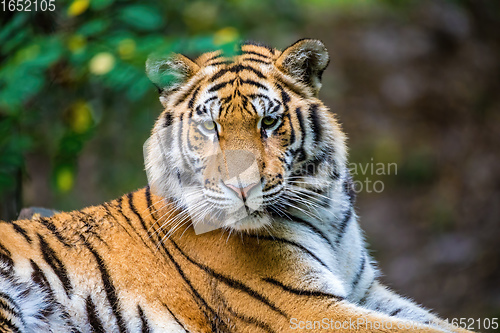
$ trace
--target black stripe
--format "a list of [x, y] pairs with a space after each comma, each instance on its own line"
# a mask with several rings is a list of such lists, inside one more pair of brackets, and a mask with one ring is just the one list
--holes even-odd
[[[182, 143], [183, 141], [182, 139], [185, 123], [183, 120], [184, 114], [185, 113], [181, 113], [180, 115], [178, 132], [177, 135], [178, 143], [181, 147], [181, 151], [183, 147]], [[184, 169], [189, 169], [189, 164], [187, 160], [186, 162], [186, 158], [184, 153], [181, 153], [181, 157]]]
[[266, 100], [266, 102], [270, 105], [272, 105], [274, 103], [279, 103], [277, 104], [281, 105], [281, 102], [278, 100], [274, 98], [272, 100], [266, 95], [262, 93], [256, 92], [258, 93], [253, 93], [245, 95], [248, 98], [252, 100], [258, 98]]
[[44, 259], [49, 265], [57, 276], [61, 282], [64, 289], [68, 297], [71, 298], [73, 288], [70, 280], [65, 266], [61, 260], [58, 257], [56, 253], [48, 244], [41, 235], [38, 235], [40, 244], [40, 249], [42, 253]]
[[295, 111], [299, 123], [301, 135], [301, 140], [300, 147], [297, 151], [296, 159], [297, 157], [298, 161], [304, 161], [306, 158], [306, 154], [304, 148], [306, 136], [306, 132], [304, 123], [304, 119], [300, 107], [297, 107]]
[[295, 130], [292, 122], [291, 117], [289, 110], [289, 106], [288, 104], [290, 101], [290, 97], [283, 88], [280, 84], [275, 84], [276, 88], [280, 90], [281, 98], [281, 104], [283, 105], [284, 109], [283, 113], [288, 119], [291, 132], [290, 137], [290, 145], [294, 144], [296, 139]]
[[311, 129], [313, 134], [313, 144], [315, 145], [322, 140], [322, 128], [318, 113], [318, 104], [314, 104], [310, 106], [309, 111], [309, 117], [311, 125]]
[[[12, 309], [12, 313], [20, 314], [22, 313], [22, 309], [19, 304], [17, 304], [11, 296], [2, 291], [0, 291], [0, 300], [4, 300], [5, 305]], [[19, 319], [21, 320], [24, 325], [26, 325], [25, 321], [24, 320], [21, 315], [19, 315]]]
[[0, 309], [4, 310], [15, 316], [20, 318], [21, 316], [21, 314], [2, 298], [0, 298]]
[[42, 217], [38, 219], [39, 222], [54, 234], [59, 241], [64, 245], [67, 247], [70, 247], [66, 239], [64, 239], [57, 229], [48, 218], [46, 218]]
[[213, 96], [212, 96], [206, 99], [203, 103], [206, 104], [214, 100], [216, 100], [219, 98], [215, 95]]
[[233, 79], [231, 80], [226, 81], [213, 85], [208, 91], [209, 93], [218, 91], [219, 90], [225, 87], [230, 84], [233, 84], [235, 80]]
[[67, 326], [68, 324], [71, 328], [71, 331], [69, 332], [74, 333], [82, 333], [82, 332], [75, 328], [73, 323], [71, 322], [67, 322]]
[[133, 202], [133, 200], [134, 192], [132, 192], [127, 194], [128, 201], [131, 211], [136, 215], [139, 220], [141, 224], [141, 225], [146, 233], [147, 235], [148, 233], [147, 229], [148, 230], [142, 217], [138, 212]]
[[286, 116], [288, 120], [290, 128], [290, 145], [292, 145], [294, 144], [296, 139], [295, 136], [295, 132], [291, 118], [291, 117], [290, 113], [287, 113]]
[[338, 301], [340, 301], [344, 300], [344, 297], [327, 293], [321, 291], [309, 290], [305, 290], [299, 289], [284, 285], [284, 284], [278, 281], [273, 278], [267, 277], [269, 278], [264, 278], [263, 281], [270, 283], [286, 291], [296, 295], [307, 296], [323, 297], [332, 298]]
[[228, 72], [229, 72], [229, 69], [227, 68], [223, 68], [225, 69], [222, 69], [215, 74], [215, 75], [210, 78], [208, 82], [213, 82], [219, 78], [221, 77]]
[[116, 290], [104, 261], [95, 249], [91, 245], [84, 241], [84, 243], [94, 257], [97, 263], [98, 268], [100, 272], [107, 299], [112, 309], [113, 314], [116, 318], [119, 330], [119, 332], [127, 332], [125, 322], [120, 311], [120, 306], [119, 301]]
[[275, 85], [280, 91], [281, 96], [283, 105], [285, 106], [285, 112], [288, 111], [288, 104], [290, 101], [291, 100], [289, 94], [284, 90], [283, 86], [278, 83], [275, 84]]
[[186, 100], [195, 90], [195, 88], [197, 92], [200, 88], [199, 83], [204, 79], [202, 78], [201, 78], [196, 81], [197, 82], [192, 83], [190, 88], [184, 93], [183, 93], [179, 99], [178, 98], [174, 104], [174, 106], [177, 106]]
[[[129, 232], [118, 220], [110, 210], [107, 203], [105, 203], [101, 206], [106, 210], [108, 216], [111, 216], [124, 230], [130, 237], [131, 239], [135, 239], [134, 238]], [[122, 198], [118, 198], [117, 200], [118, 204], [117, 206], [112, 206], [117, 209], [119, 214], [121, 214], [124, 219], [125, 217], [125, 219], [131, 228], [134, 229], [134, 228], [130, 219], [123, 212], [121, 204], [122, 204]]]
[[165, 121], [164, 123], [164, 127], [167, 127], [171, 125], [173, 121], [173, 117], [171, 113], [167, 112], [165, 112], [165, 116], [164, 117]]
[[94, 303], [93, 303], [90, 295], [89, 295], [86, 300], [86, 305], [87, 317], [92, 330], [92, 332], [98, 333], [105, 332], [104, 328], [100, 319], [97, 313]]
[[392, 316], [395, 316], [403, 310], [400, 308], [395, 310], [388, 315]]
[[222, 60], [224, 61], [214, 62], [206, 65], [206, 66], [210, 66], [227, 65], [233, 63], [233, 61], [231, 60]]
[[328, 270], [330, 270], [328, 266], [318, 257], [308, 249], [302, 245], [298, 243], [296, 243], [287, 239], [269, 236], [263, 235], [258, 236], [256, 235], [248, 234], [247, 237], [251, 238], [255, 238], [258, 240], [265, 240], [269, 241], [274, 242], [274, 241], [290, 245], [297, 248], [303, 252], [307, 253], [307, 254], [313, 258]]
[[218, 318], [217, 314], [207, 303], [193, 286], [191, 282], [187, 276], [184, 273], [180, 266], [175, 260], [172, 255], [168, 250], [163, 242], [159, 243], [164, 251], [164, 253], [168, 256], [169, 260], [173, 263], [178, 273], [181, 277], [186, 283], [195, 297], [198, 303], [200, 304], [211, 313], [212, 316], [211, 320], [215, 320]]
[[185, 253], [180, 248], [171, 238], [170, 241], [183, 256], [189, 261], [203, 270], [208, 274], [220, 281], [224, 283], [232, 288], [242, 291], [246, 293], [253, 298], [256, 299], [265, 304], [269, 307], [274, 311], [287, 318], [289, 317], [280, 309], [268, 299], [264, 296], [239, 281], [216, 272], [209, 267], [203, 264], [197, 262], [190, 257]]
[[138, 307], [138, 311], [141, 322], [141, 327], [142, 325], [141, 332], [144, 333], [150, 333], [151, 331], [151, 330], [148, 323], [143, 311], [139, 304]]
[[[193, 159], [186, 153], [190, 151], [188, 151], [186, 146], [181, 143], [184, 141], [179, 141], [181, 144], [181, 156], [183, 164], [183, 168], [189, 170], [189, 169], [194, 167], [191, 162]], [[181, 124], [182, 128], [182, 133], [179, 134], [185, 135], [184, 134], [184, 127], [188, 128], [187, 129], [186, 132], [186, 140], [189, 140], [190, 129], [192, 128], [191, 124], [194, 122], [190, 119], [188, 119], [187, 122], [184, 122]], [[189, 181], [185, 178], [183, 178], [184, 182]]]
[[[249, 115], [253, 116], [254, 113], [256, 113], [255, 110], [254, 106], [249, 102], [248, 98], [244, 95], [240, 95], [240, 93], [237, 89], [238, 96], [239, 94], [241, 97], [241, 104], [242, 110], [246, 111]], [[253, 81], [251, 82], [256, 82], [254, 83], [258, 84], [257, 82]], [[245, 80], [240, 80], [243, 81]]]
[[155, 213], [151, 196], [151, 190], [149, 184], [146, 188], [145, 192], [148, 208], [150, 213], [154, 220], [157, 220], [154, 213]]
[[355, 192], [352, 179], [350, 175], [349, 174], [347, 178], [344, 182], [344, 192], [348, 195], [350, 203], [353, 204], [356, 198], [356, 192]]
[[253, 58], [245, 58], [241, 61], [246, 61], [255, 62], [263, 64], [271, 64], [271, 62], [259, 59]]
[[210, 78], [209, 82], [213, 82], [224, 75], [225, 74], [229, 72], [236, 73], [238, 73], [244, 70], [247, 70], [252, 72], [258, 76], [259, 78], [263, 79], [267, 78], [260, 71], [250, 66], [247, 66], [240, 64], [231, 67], [222, 69], [213, 76]]
[[198, 86], [194, 91], [188, 103], [188, 107], [191, 111], [191, 115], [192, 114], [193, 106], [194, 108], [194, 103], [197, 97], [200, 90], [200, 86]]
[[2, 261], [8, 265], [9, 266], [9, 270], [12, 270], [14, 266], [14, 263], [11, 257], [11, 252], [4, 246], [0, 243], [0, 261]]
[[[196, 127], [188, 127], [187, 132], [188, 130], [186, 143], [188, 151], [195, 152], [199, 149], [198, 145], [199, 146], [203, 144], [203, 142], [195, 142], [195, 145], [191, 144], [191, 139], [190, 141], [191, 136], [191, 132], [192, 130], [196, 132], [194, 135], [196, 138], [196, 134], [202, 136], [204, 142], [206, 140], [202, 132]], [[191, 158], [193, 157], [187, 156], [188, 159], [194, 167], [196, 164], [196, 158]]]
[[363, 296], [358, 303], [358, 304], [362, 306], [365, 305], [366, 302], [369, 295], [369, 292], [375, 281], [375, 279], [374, 278], [366, 289], [364, 294]]
[[44, 289], [46, 288], [50, 289], [50, 286], [47, 279], [45, 275], [38, 265], [31, 259], [30, 258], [30, 263], [33, 271], [31, 275], [32, 280], [37, 284]]
[[336, 244], [338, 245], [340, 242], [345, 233], [348, 223], [350, 220], [352, 216], [352, 207], [349, 207], [348, 211], [345, 213], [344, 218], [339, 226], [338, 231], [337, 237], [335, 241]]
[[[108, 203], [104, 203], [102, 206], [106, 211], [108, 215], [112, 217], [123, 229], [129, 236], [131, 239], [135, 239], [134, 238], [130, 232], [123, 226], [113, 214], [110, 210], [108, 206]], [[132, 224], [131, 220], [123, 213], [121, 205], [122, 199], [123, 198], [119, 198], [118, 200], [117, 198], [118, 204], [118, 206], [114, 206], [122, 216], [127, 222], [132, 229], [137, 232]], [[141, 239], [143, 238], [138, 235], [137, 236]], [[145, 243], [143, 239], [144, 245]]]
[[282, 76], [275, 75], [274, 77], [276, 81], [299, 97], [303, 99], [305, 99], [309, 98], [307, 93], [300, 87], [297, 86], [293, 83], [288, 80], [281, 77]]
[[240, 79], [240, 82], [244, 84], [249, 84], [247, 85], [255, 86], [262, 89], [267, 91], [268, 89], [267, 87], [260, 83], [250, 79]]
[[[96, 238], [102, 243], [109, 248], [109, 246], [102, 238], [99, 233], [93, 230], [96, 223], [95, 220], [94, 216], [91, 215], [83, 211], [79, 211], [76, 213], [79, 213], [84, 216], [80, 216], [79, 221], [80, 221], [84, 224], [87, 229], [86, 228], [86, 233], [93, 235]], [[106, 202], [103, 206], [104, 206], [108, 205], [107, 204]]]
[[28, 236], [27, 231], [17, 224], [13, 222], [10, 222], [10, 223], [13, 227], [15, 231], [22, 235], [26, 240], [27, 242], [31, 244], [32, 243], [32, 239]]
[[222, 57], [222, 54], [220, 52], [216, 52], [218, 53], [205, 61], [205, 64], [209, 62], [218, 58]]
[[5, 327], [8, 329], [10, 330], [4, 332], [11, 333], [22, 333], [20, 329], [16, 326], [14, 324], [9, 318], [0, 317], [0, 324], [3, 326], [0, 326], [0, 328]]
[[242, 53], [245, 54], [250, 54], [262, 57], [268, 59], [270, 59], [269, 56], [256, 52], [252, 51], [244, 51], [243, 49]]
[[71, 333], [83, 333], [77, 329], [74, 325], [70, 318], [69, 314], [66, 311], [62, 310], [62, 314], [61, 317], [66, 320], [66, 325], [70, 330]]
[[[119, 213], [126, 219], [132, 228], [135, 233], [141, 240], [144, 245], [155, 255], [156, 255], [156, 253], [157, 249], [155, 249], [151, 248], [151, 244], [146, 244], [146, 242], [143, 237], [139, 234], [138, 229], [132, 226], [132, 222], [128, 216], [123, 212], [121, 205], [121, 198], [119, 198], [120, 205], [121, 206], [117, 208]], [[135, 238], [126, 230], [128, 229], [123, 228], [132, 239]], [[149, 185], [146, 189], [146, 198], [148, 197], [148, 193], [147, 189], [149, 188]], [[153, 230], [154, 233], [157, 234], [157, 230]], [[153, 236], [148, 233], [148, 238], [149, 236]], [[149, 195], [149, 199], [148, 203], [151, 199]]]
[[[123, 212], [122, 205], [122, 201], [123, 203], [122, 197], [117, 199], [118, 205], [116, 206], [110, 206], [117, 209], [119, 214], [121, 214], [123, 218], [124, 218], [135, 233], [137, 238], [139, 238], [145, 246], [147, 248], [149, 248], [154, 254], [154, 250], [151, 248], [151, 244], [147, 244], [145, 240], [139, 233], [137, 228], [135, 228], [133, 224], [131, 219]], [[110, 203], [104, 203], [102, 206], [105, 208], [108, 213], [124, 230], [130, 237], [132, 239], [136, 239], [132, 235], [126, 228], [121, 225], [117, 219], [111, 212], [108, 207]]]
[[151, 210], [152, 208], [153, 202], [152, 204], [151, 193], [150, 186], [148, 186], [150, 185], [146, 186], [145, 192], [147, 204], [149, 209]]
[[185, 330], [183, 331], [189, 332], [179, 320], [170, 309], [165, 303], [162, 303], [162, 305], [166, 308], [169, 313], [174, 319], [178, 324], [180, 326]]
[[57, 305], [58, 303], [55, 298], [55, 294], [49, 283], [47, 278], [39, 266], [30, 258], [30, 263], [33, 271], [31, 275], [32, 280], [45, 292], [47, 293], [48, 299], [43, 309], [39, 310], [40, 313], [46, 318], [47, 318], [55, 312], [57, 311], [56, 303]]
[[259, 320], [254, 317], [248, 317], [244, 315], [240, 314], [236, 312], [226, 303], [224, 299], [222, 299], [222, 303], [223, 305], [231, 315], [241, 320], [246, 323], [254, 325], [269, 333], [273, 333], [275, 332], [271, 327], [271, 326], [266, 323]]
[[30, 258], [30, 263], [33, 270], [32, 274], [31, 275], [33, 281], [37, 284], [43, 289], [46, 290], [49, 295], [49, 296], [53, 296], [54, 292], [51, 287], [46, 276], [39, 266], [31, 259]]
[[250, 66], [247, 66], [239, 64], [234, 66], [230, 69], [231, 72], [238, 73], [242, 71], [247, 70], [252, 72], [258, 76], [259, 78], [264, 79], [266, 78], [259, 70]]
[[[285, 131], [281, 131], [282, 127], [283, 128], [285, 124], [284, 120], [283, 122], [282, 120], [274, 130], [273, 132], [277, 133], [276, 134], [281, 136], [286, 133]], [[281, 137], [281, 142], [284, 143], [286, 142], [286, 138], [284, 136], [282, 139]], [[284, 115], [278, 115], [278, 118], [284, 119]], [[288, 145], [282, 145], [285, 147]], [[265, 131], [262, 133], [265, 134]], [[266, 136], [267, 138], [267, 135]], [[289, 143], [288, 144], [289, 146]]]
[[[323, 154], [321, 155], [317, 155], [307, 162], [305, 170], [305, 175], [314, 175], [318, 172], [319, 168], [319, 166], [327, 160], [327, 156]], [[304, 168], [303, 166], [298, 170], [302, 171]], [[328, 165], [329, 165], [333, 162], [332, 161], [328, 161]]]
[[352, 285], [352, 289], [354, 290], [358, 284], [364, 271], [366, 267], [366, 261], [367, 259], [365, 254], [363, 254], [363, 256], [360, 268], [358, 270], [351, 284]]
[[200, 105], [197, 106], [195, 110], [196, 110], [197, 115], [201, 116], [202, 115], [206, 113], [207, 112], [207, 108], [206, 107], [202, 107], [201, 103]]
[[326, 235], [325, 233], [324, 233], [319, 229], [311, 223], [305, 220], [295, 217], [293, 217], [293, 222], [295, 222], [304, 225], [308, 228], [310, 229], [324, 240], [327, 244], [333, 248], [333, 246], [330, 242], [330, 240]]

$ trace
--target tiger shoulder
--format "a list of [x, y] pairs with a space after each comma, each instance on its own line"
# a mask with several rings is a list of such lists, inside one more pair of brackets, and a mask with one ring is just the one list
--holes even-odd
[[292, 332], [296, 331], [327, 332], [335, 330], [354, 332], [466, 332], [451, 325], [407, 298], [398, 295], [381, 284], [375, 262], [367, 251], [354, 207], [355, 197], [347, 164], [346, 138], [333, 113], [318, 98], [322, 74], [329, 62], [328, 52], [320, 40], [302, 39], [282, 51], [255, 43], [242, 43], [237, 55], [227, 56], [219, 51], [207, 53], [194, 60], [179, 54], [151, 57], [146, 64], [147, 75], [159, 90], [163, 109], [144, 148], [148, 186], [101, 205], [47, 217], [36, 215], [29, 219], [0, 223], [0, 332]]

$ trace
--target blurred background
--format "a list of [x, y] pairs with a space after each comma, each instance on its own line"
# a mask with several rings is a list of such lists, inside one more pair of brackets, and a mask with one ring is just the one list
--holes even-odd
[[[109, 200], [147, 184], [143, 162], [142, 147], [161, 109], [156, 90], [144, 75], [144, 63], [149, 53], [177, 51], [192, 56], [214, 49], [229, 49], [240, 40], [253, 39], [282, 49], [301, 38], [310, 37], [323, 40], [330, 52], [332, 61], [324, 77], [321, 97], [337, 115], [349, 137], [350, 157], [355, 179], [363, 184], [378, 182], [375, 188], [359, 188], [357, 210], [373, 256], [379, 261], [385, 284], [438, 312], [443, 318], [500, 318], [500, 156], [499, 152], [500, 112], [500, 2], [483, 0], [384, 1], [366, 0], [273, 0], [177, 1], [76, 0], [55, 2], [55, 11], [20, 13], [2, 10], [0, 24], [0, 219], [14, 219], [23, 206], [40, 206], [63, 210], [77, 209]], [[473, 329], [486, 331], [476, 323]]]

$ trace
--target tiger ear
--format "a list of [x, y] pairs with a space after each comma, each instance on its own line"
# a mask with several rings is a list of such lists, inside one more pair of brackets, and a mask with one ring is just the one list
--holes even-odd
[[150, 56], [146, 63], [146, 73], [148, 77], [158, 89], [160, 93], [160, 101], [166, 108], [168, 93], [179, 87], [197, 73], [200, 68], [197, 64], [184, 55], [178, 54], [173, 54], [167, 57]]
[[302, 39], [293, 44], [283, 51], [276, 61], [276, 65], [280, 70], [304, 83], [312, 89], [314, 94], [317, 95], [321, 87], [321, 78], [322, 74], [329, 62], [329, 55], [327, 50], [323, 43], [319, 40], [313, 39]]

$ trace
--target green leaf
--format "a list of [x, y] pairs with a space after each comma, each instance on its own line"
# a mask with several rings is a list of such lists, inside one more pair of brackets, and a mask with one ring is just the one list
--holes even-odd
[[15, 15], [13, 19], [3, 28], [0, 31], [0, 43], [3, 44], [9, 39], [13, 38], [12, 34], [13, 35], [17, 35], [19, 32], [23, 24], [28, 20], [29, 16], [25, 14], [18, 13], [18, 15]]
[[101, 10], [106, 8], [114, 2], [114, 0], [92, 0], [90, 4], [91, 8], [95, 10]]
[[163, 18], [160, 13], [159, 9], [152, 6], [140, 5], [133, 5], [125, 7], [121, 10], [118, 16], [123, 22], [137, 29], [137, 30], [150, 31], [161, 28], [163, 25]]
[[28, 31], [24, 29], [17, 32], [12, 36], [8, 36], [10, 37], [2, 43], [1, 52], [3, 54], [9, 54], [15, 51], [16, 47], [17, 48], [30, 37]]
[[109, 26], [109, 21], [102, 19], [96, 19], [82, 25], [77, 31], [78, 34], [82, 35], [87, 37], [96, 35], [101, 34], [107, 30]]

